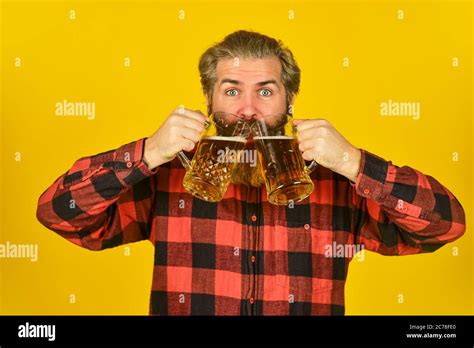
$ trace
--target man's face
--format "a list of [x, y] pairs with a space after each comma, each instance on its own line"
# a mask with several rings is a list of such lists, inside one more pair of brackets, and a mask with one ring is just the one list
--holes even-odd
[[212, 103], [212, 112], [218, 111], [225, 112], [237, 115], [247, 120], [257, 119], [267, 115], [279, 113], [285, 113], [287, 110], [285, 89], [281, 81], [281, 64], [278, 58], [274, 56], [269, 56], [261, 59], [255, 58], [246, 59], [232, 58], [220, 60], [217, 65], [217, 80], [214, 87]]
[[[226, 112], [239, 116], [250, 123], [254, 120], [270, 115], [287, 113], [286, 91], [281, 81], [281, 64], [278, 58], [273, 55], [262, 59], [228, 59], [220, 60], [217, 65], [217, 80], [214, 88], [211, 108], [212, 112]], [[258, 187], [265, 182], [258, 166], [252, 166], [248, 163], [238, 163], [232, 175], [232, 181], [237, 184], [244, 184]], [[252, 141], [247, 141], [245, 151], [255, 151]]]

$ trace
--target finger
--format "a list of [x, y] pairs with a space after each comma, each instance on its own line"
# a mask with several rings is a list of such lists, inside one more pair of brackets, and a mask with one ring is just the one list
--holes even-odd
[[313, 129], [308, 129], [297, 133], [297, 137], [299, 142], [301, 142], [305, 141], [309, 139], [315, 138], [316, 135]]
[[303, 152], [302, 156], [305, 161], [309, 161], [316, 160], [315, 154], [314, 151], [310, 150], [306, 150], [308, 151]]
[[184, 128], [187, 128], [192, 129], [200, 133], [204, 130], [205, 126], [202, 122], [197, 120], [193, 118], [182, 115], [178, 115], [178, 125]]
[[323, 139], [331, 136], [332, 134], [331, 129], [326, 126], [314, 126], [314, 127], [306, 129], [302, 131], [297, 131], [297, 136], [299, 141], [312, 140]]
[[194, 149], [195, 145], [196, 144], [192, 141], [188, 139], [184, 138], [182, 138], [182, 139], [179, 143], [181, 149], [185, 151], [191, 151]]
[[304, 119], [293, 119], [292, 122], [294, 126], [295, 124], [295, 126], [299, 124], [304, 121], [307, 121]]
[[183, 151], [191, 151], [195, 148], [195, 143], [192, 141], [188, 139], [183, 137], [180, 137], [173, 142], [170, 146], [165, 149], [162, 149], [162, 154], [166, 157], [172, 157], [176, 156], [178, 152]]
[[174, 111], [174, 113], [175, 113], [194, 119], [202, 123], [209, 122], [209, 117], [202, 113], [201, 111], [197, 110], [191, 110], [183, 108], [179, 108]]
[[304, 142], [300, 142], [298, 146], [299, 150], [302, 152], [306, 151], [310, 146], [308, 142], [306, 141], [302, 141]]
[[307, 129], [319, 126], [327, 125], [328, 123], [328, 121], [324, 119], [312, 119], [308, 120], [304, 120], [297, 125], [297, 131], [299, 132], [304, 130]]
[[195, 112], [200, 115], [204, 118], [204, 123], [206, 127], [208, 126], [210, 122], [210, 118], [205, 114], [199, 110], [197, 108], [196, 110], [192, 110]]
[[196, 144], [199, 140], [201, 135], [201, 133], [195, 130], [190, 128], [184, 127], [181, 131], [181, 137], [192, 141]]

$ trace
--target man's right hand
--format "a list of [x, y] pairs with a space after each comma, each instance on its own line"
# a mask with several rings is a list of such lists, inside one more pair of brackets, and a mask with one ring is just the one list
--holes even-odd
[[199, 140], [204, 129], [204, 123], [210, 119], [198, 110], [194, 111], [179, 107], [173, 111], [155, 133], [146, 139], [143, 159], [151, 170], [163, 164], [172, 160], [176, 157], [177, 153], [183, 150], [187, 151], [191, 151]]

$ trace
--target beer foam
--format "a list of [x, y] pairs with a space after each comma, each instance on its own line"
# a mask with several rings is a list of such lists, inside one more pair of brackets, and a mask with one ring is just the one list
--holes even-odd
[[239, 136], [228, 137], [222, 136], [209, 136], [202, 139], [208, 140], [212, 140], [227, 141], [232, 141], [245, 143], [246, 141], [247, 140], [243, 137]]
[[263, 139], [284, 139], [286, 140], [291, 139], [295, 139], [295, 137], [293, 136], [286, 136], [282, 135], [284, 136], [256, 136], [252, 139], [258, 140]]

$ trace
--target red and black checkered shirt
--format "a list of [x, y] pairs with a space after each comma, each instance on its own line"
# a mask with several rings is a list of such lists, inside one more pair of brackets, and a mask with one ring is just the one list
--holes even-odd
[[344, 288], [349, 264], [354, 255], [346, 252], [342, 254], [334, 250], [352, 250], [346, 246], [358, 246], [385, 255], [402, 255], [431, 252], [463, 235], [465, 228], [465, 213], [457, 199], [435, 179], [407, 166], [399, 167], [364, 150], [362, 154], [360, 172], [355, 183], [321, 166], [311, 174], [315, 189], [309, 197], [293, 206], [278, 206], [268, 203], [264, 186], [259, 188], [230, 184], [223, 200], [217, 203], [204, 202], [185, 192], [182, 184], [185, 171], [177, 159], [151, 170], [142, 160], [145, 138], [114, 150], [79, 159], [70, 170], [56, 180], [40, 197], [36, 216], [42, 224], [73, 243], [91, 250], [99, 250], [148, 239], [155, 247], [154, 267], [150, 303], [150, 315], [344, 315]]

